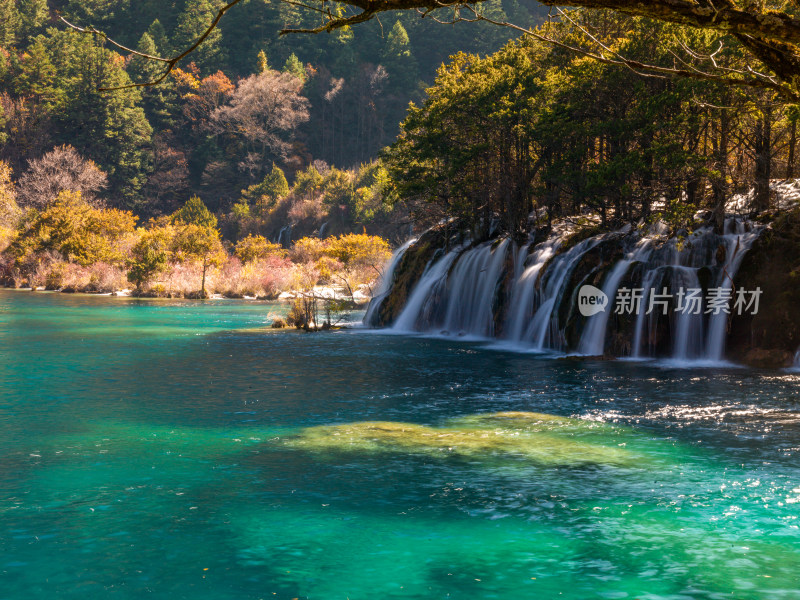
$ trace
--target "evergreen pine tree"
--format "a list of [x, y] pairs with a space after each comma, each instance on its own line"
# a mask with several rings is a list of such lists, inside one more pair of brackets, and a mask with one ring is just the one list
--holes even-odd
[[305, 69], [302, 63], [296, 55], [297, 54], [292, 53], [287, 60], [283, 68], [283, 72], [287, 72], [290, 73], [305, 83], [307, 77]]
[[57, 98], [56, 81], [56, 69], [51, 60], [45, 44], [39, 39], [30, 46], [22, 56], [19, 65], [19, 72], [15, 82], [16, 91], [21, 95], [35, 98], [39, 102], [46, 106], [51, 106], [55, 104]]
[[157, 55], [162, 56], [169, 54], [171, 50], [165, 28], [158, 19], [155, 19], [148, 28], [146, 33], [148, 34], [153, 41], [156, 49], [157, 49]]
[[[180, 52], [190, 47], [207, 29], [211, 25], [216, 14], [214, 7], [209, 0], [188, 0], [184, 10], [179, 17], [177, 28], [173, 37], [173, 46]], [[221, 29], [216, 27], [193, 54], [191, 58], [205, 74], [209, 74], [216, 70], [224, 68], [224, 54], [220, 46], [222, 37]]]
[[411, 52], [409, 36], [401, 21], [397, 20], [387, 37], [387, 43], [383, 51], [382, 62], [389, 72], [390, 78], [389, 85], [394, 89], [399, 88], [409, 92], [416, 87], [419, 77], [419, 70], [416, 61]]
[[20, 29], [21, 37], [28, 39], [41, 32], [48, 20], [49, 16], [49, 12], [47, 4], [47, 0], [17, 0], [17, 4], [20, 20]]
[[124, 62], [121, 56], [97, 46], [91, 38], [80, 36], [69, 36], [72, 44], [70, 65], [73, 70], [69, 75], [62, 108], [59, 112], [59, 133], [63, 140], [81, 149], [85, 156], [96, 161], [109, 176], [109, 193], [114, 204], [127, 208], [136, 208], [141, 201], [140, 191], [146, 180], [151, 161], [150, 145], [152, 129], [141, 106], [141, 92], [136, 88], [122, 89], [101, 93], [97, 88], [120, 87], [131, 82], [123, 67]]
[[19, 31], [20, 25], [20, 16], [16, 6], [15, 0], [0, 0], [0, 47], [10, 47], [15, 45]]
[[[172, 115], [175, 109], [177, 98], [173, 77], [168, 77], [159, 84], [143, 88], [143, 105], [149, 121], [153, 125], [158, 129], [169, 128], [173, 123]], [[134, 55], [129, 64], [128, 71], [134, 81], [142, 83], [155, 81], [162, 75], [165, 67], [163, 63], [158, 62]], [[153, 39], [149, 34], [145, 32], [136, 47], [139, 52], [153, 56], [159, 56], [159, 51]]]

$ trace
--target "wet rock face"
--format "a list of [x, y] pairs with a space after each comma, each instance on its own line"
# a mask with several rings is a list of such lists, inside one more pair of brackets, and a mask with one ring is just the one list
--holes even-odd
[[[624, 235], [613, 234], [608, 236], [582, 256], [569, 279], [559, 306], [559, 321], [565, 324], [564, 331], [565, 343], [568, 348], [577, 348], [584, 330], [587, 318], [581, 315], [577, 308], [577, 292], [584, 285], [590, 285], [600, 288], [609, 271], [617, 261], [623, 258]], [[613, 310], [613, 306], [608, 309]]]
[[444, 252], [446, 246], [448, 232], [442, 227], [436, 227], [425, 232], [403, 255], [393, 274], [393, 279], [389, 293], [384, 298], [373, 300], [380, 302], [376, 310], [370, 312], [370, 321], [365, 324], [374, 327], [385, 327], [391, 325], [401, 313], [412, 290], [421, 277], [427, 265], [436, 254]]
[[800, 208], [777, 217], [753, 245], [734, 279], [736, 289], [753, 290], [759, 287], [762, 291], [757, 315], [732, 315], [727, 343], [727, 354], [734, 360], [759, 367], [785, 367], [791, 364], [794, 353], [800, 345]]
[[[727, 218], [723, 234], [704, 226], [671, 238], [661, 231], [649, 233], [627, 227], [619, 231], [574, 239], [550, 236], [522, 246], [505, 237], [474, 244], [443, 226], [426, 232], [396, 260], [390, 288], [373, 302], [365, 322], [372, 327], [395, 326], [399, 330], [491, 337], [542, 350], [556, 350], [606, 356], [670, 357], [683, 360], [732, 360], [760, 367], [787, 367], [800, 345], [800, 209], [777, 216], [766, 230], [749, 221]], [[732, 275], [734, 300], [737, 290], [762, 290], [758, 314], [709, 316], [708, 304], [712, 289], [730, 288]], [[578, 292], [583, 285], [592, 285], [607, 294], [609, 303], [604, 320], [583, 316], [578, 307]], [[616, 313], [616, 290], [645, 290], [638, 313]], [[703, 304], [700, 311], [688, 313], [679, 310], [678, 290], [699, 290]], [[652, 316], [648, 310], [648, 290], [661, 294], [666, 287], [668, 299]]]

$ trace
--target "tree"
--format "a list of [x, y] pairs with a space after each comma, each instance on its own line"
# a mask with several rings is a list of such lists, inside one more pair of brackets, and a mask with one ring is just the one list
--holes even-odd
[[283, 171], [273, 163], [272, 169], [259, 184], [253, 185], [242, 191], [242, 196], [245, 201], [249, 202], [256, 207], [262, 216], [266, 216], [272, 208], [276, 206], [279, 200], [287, 196], [290, 190], [289, 186]]
[[295, 53], [292, 53], [286, 61], [282, 70], [283, 72], [292, 74], [295, 77], [302, 82], [305, 83], [307, 76], [304, 66]]
[[267, 56], [265, 51], [263, 49], [258, 52], [257, 61], [258, 73], [264, 73], [270, 70]]
[[47, 4], [47, 0], [17, 0], [17, 5], [19, 14], [20, 30], [21, 35], [25, 38], [30, 38], [39, 33], [46, 23], [49, 17], [49, 10]]
[[[163, 130], [173, 125], [173, 115], [176, 111], [177, 98], [175, 79], [171, 77], [156, 86], [148, 86], [143, 89], [143, 106], [149, 122], [158, 129]], [[147, 82], [158, 78], [164, 68], [157, 63], [139, 56], [133, 56], [127, 70], [133, 80], [137, 82]], [[159, 55], [160, 51], [153, 38], [149, 33], [144, 33], [136, 46], [137, 51], [150, 55]]]
[[19, 73], [15, 82], [15, 87], [20, 95], [32, 97], [47, 108], [57, 103], [59, 95], [56, 85], [56, 69], [51, 61], [46, 47], [43, 41], [37, 40], [23, 53], [19, 65]]
[[235, 251], [236, 256], [244, 263], [249, 263], [260, 260], [275, 256], [283, 258], [287, 255], [287, 251], [283, 249], [280, 244], [272, 243], [262, 236], [251, 234], [241, 240], [236, 244]]
[[[179, 17], [177, 28], [173, 37], [176, 47], [183, 49], [187, 48], [196, 42], [212, 23], [216, 13], [214, 6], [210, 0], [188, 0], [183, 11]], [[203, 71], [209, 72], [218, 67], [223, 60], [223, 52], [220, 46], [222, 35], [220, 29], [214, 29], [199, 47], [192, 58]]]
[[9, 229], [15, 226], [20, 214], [19, 208], [16, 202], [16, 194], [12, 178], [12, 170], [6, 162], [0, 160], [0, 228], [4, 228]]
[[17, 7], [16, 0], [0, 0], [0, 47], [10, 47], [15, 45], [19, 31], [20, 23], [20, 16]]
[[[800, 21], [795, 3], [783, 2], [768, 3], [748, 0], [579, 0], [569, 0], [565, 3], [555, 0], [543, 0], [542, 4], [549, 6], [564, 5], [595, 9], [612, 9], [628, 15], [713, 31], [721, 35], [731, 35], [757, 61], [766, 66], [775, 76], [761, 74], [757, 67], [738, 72], [715, 69], [713, 55], [699, 56], [690, 50], [681, 61], [686, 67], [659, 67], [656, 72], [698, 78], [709, 78], [735, 85], [756, 86], [781, 92], [786, 99], [800, 99], [800, 82], [797, 77], [800, 67]], [[421, 10], [426, 14], [437, 9], [451, 11], [453, 21], [484, 21], [510, 27], [543, 40], [549, 40], [546, 33], [536, 32], [508, 22], [493, 0], [478, 0], [474, 2], [459, 2], [445, 5], [435, 0], [342, 0], [331, 10], [324, 10], [325, 22], [317, 27], [291, 27], [282, 29], [282, 33], [305, 33], [336, 32], [336, 39], [353, 38], [350, 26], [365, 22], [384, 11]], [[589, 49], [566, 44], [567, 48], [609, 63], [624, 64], [634, 68], [652, 71], [647, 64], [629, 61], [608, 47]], [[242, 1], [234, 0], [220, 5], [219, 17]], [[206, 32], [209, 40], [216, 34], [215, 21]], [[361, 10], [357, 14], [347, 11], [348, 6]], [[698, 58], [708, 69], [697, 68]], [[170, 68], [174, 68], [176, 61], [170, 61]], [[349, 50], [349, 44], [344, 44], [342, 49]]]
[[29, 167], [19, 180], [19, 201], [22, 207], [33, 207], [41, 209], [49, 204], [63, 191], [70, 191], [80, 193], [83, 201], [92, 203], [96, 198], [97, 194], [107, 187], [107, 177], [94, 162], [83, 158], [73, 146], [64, 145], [55, 148], [40, 158], [29, 161]]
[[121, 89], [102, 93], [98, 88], [128, 84], [130, 80], [120, 56], [95, 45], [93, 39], [59, 31], [49, 42], [51, 49], [50, 56], [58, 60], [56, 67], [63, 92], [64, 99], [56, 116], [58, 126], [57, 137], [65, 143], [71, 143], [99, 165], [108, 175], [110, 197], [121, 206], [132, 208], [140, 206], [142, 200], [141, 192], [152, 157], [150, 148], [152, 129], [140, 104], [142, 95], [138, 89]]
[[398, 19], [387, 36], [387, 43], [382, 54], [382, 62], [389, 72], [390, 78], [394, 78], [401, 89], [412, 89], [417, 86], [419, 75], [417, 63], [411, 52], [409, 34]]
[[182, 225], [178, 228], [174, 240], [174, 252], [177, 260], [181, 262], [188, 261], [194, 261], [199, 262], [202, 268], [202, 278], [200, 294], [202, 298], [208, 298], [205, 290], [207, 273], [210, 268], [220, 266], [225, 258], [224, 250], [217, 230], [211, 227], [192, 223]]
[[291, 137], [299, 124], [308, 120], [308, 100], [301, 95], [302, 82], [292, 74], [267, 71], [246, 78], [238, 83], [229, 103], [215, 110], [211, 118], [216, 131], [237, 137], [244, 142], [250, 162], [257, 161], [263, 162], [267, 156], [284, 159], [288, 156], [291, 148]]
[[41, 211], [30, 211], [16, 239], [10, 249], [20, 263], [30, 254], [38, 254], [48, 250], [58, 252], [67, 260], [85, 266], [101, 262], [117, 265], [124, 264], [125, 254], [122, 242], [134, 232], [137, 218], [129, 212], [113, 209], [101, 209], [93, 207], [82, 198], [79, 192], [65, 190], [58, 195], [52, 204]]
[[153, 41], [155, 47], [159, 54], [155, 54], [160, 56], [160, 53], [164, 53], [169, 52], [170, 46], [166, 31], [159, 19], [155, 19], [148, 28], [146, 32]]
[[173, 224], [194, 225], [211, 229], [216, 229], [218, 222], [217, 217], [211, 213], [201, 199], [197, 196], [194, 196], [186, 202], [184, 206], [173, 214], [171, 220]]
[[172, 256], [173, 238], [175, 233], [173, 228], [168, 225], [154, 226], [149, 229], [141, 231], [138, 240], [131, 250], [131, 255], [128, 261], [128, 280], [140, 290], [157, 276], [165, 271]]

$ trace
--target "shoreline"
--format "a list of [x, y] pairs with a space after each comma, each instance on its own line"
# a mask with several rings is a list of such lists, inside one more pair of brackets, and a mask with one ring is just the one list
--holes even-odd
[[250, 302], [258, 302], [278, 304], [289, 304], [304, 294], [314, 294], [320, 300], [334, 300], [350, 302], [358, 308], [366, 308], [372, 297], [357, 293], [352, 297], [345, 295], [331, 294], [327, 292], [334, 288], [317, 288], [312, 292], [291, 292], [285, 291], [274, 297], [218, 294], [211, 294], [204, 298], [199, 295], [167, 295], [137, 294], [132, 290], [126, 289], [109, 292], [101, 291], [62, 289], [58, 290], [43, 288], [0, 286], [0, 291], [6, 291], [24, 293], [51, 294], [97, 297], [107, 297], [160, 300], [200, 300], [205, 301], [238, 300]]

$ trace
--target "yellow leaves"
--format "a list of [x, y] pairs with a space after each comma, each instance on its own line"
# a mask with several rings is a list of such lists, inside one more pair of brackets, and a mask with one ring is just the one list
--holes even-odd
[[326, 281], [330, 281], [333, 277], [335, 272], [336, 272], [342, 268], [342, 264], [334, 258], [327, 256], [322, 256], [315, 262], [315, 267], [319, 274], [319, 278]]
[[388, 243], [380, 237], [363, 234], [346, 234], [329, 240], [328, 254], [348, 266], [361, 265], [374, 265], [379, 266], [386, 262], [391, 256], [391, 252]]
[[272, 243], [262, 236], [251, 234], [241, 240], [236, 244], [235, 251], [236, 256], [244, 263], [250, 263], [257, 260], [276, 256], [283, 259], [288, 253], [280, 244]]
[[137, 218], [131, 212], [114, 209], [101, 209], [93, 207], [84, 200], [79, 192], [65, 191], [60, 192], [52, 204], [41, 212], [33, 212], [29, 215], [28, 220], [15, 243], [18, 247], [16, 254], [21, 257], [31, 251], [54, 250], [63, 255], [67, 260], [79, 263], [84, 266], [100, 262], [118, 265], [123, 262], [126, 254], [125, 242], [134, 234]]
[[176, 67], [171, 74], [176, 80], [178, 87], [184, 87], [189, 89], [196, 90], [200, 87], [200, 80], [191, 73], [182, 70]]
[[328, 242], [319, 238], [305, 237], [295, 242], [292, 251], [292, 258], [297, 262], [306, 263], [311, 262], [315, 262], [325, 254], [328, 246]]
[[334, 237], [324, 240], [306, 237], [297, 241], [292, 250], [293, 258], [298, 262], [317, 262], [323, 257], [328, 257], [336, 260], [349, 267], [354, 266], [381, 266], [392, 256], [388, 243], [382, 238], [365, 234], [346, 234], [338, 237]]
[[11, 179], [12, 171], [9, 165], [5, 161], [0, 161], [0, 227], [12, 227], [16, 222], [20, 215], [20, 211], [15, 199], [15, 190]]

